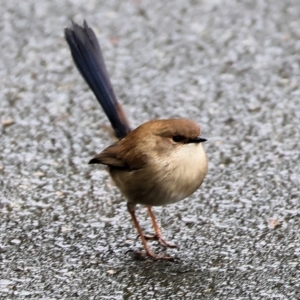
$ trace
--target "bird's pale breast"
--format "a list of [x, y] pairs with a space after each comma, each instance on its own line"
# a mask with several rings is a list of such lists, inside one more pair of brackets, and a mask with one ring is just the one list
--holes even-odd
[[110, 174], [118, 187], [127, 200], [133, 204], [141, 204], [155, 206], [159, 206], [177, 202], [187, 197], [200, 187], [207, 172], [207, 159], [202, 144], [186, 144], [178, 147], [169, 155], [153, 159], [149, 165], [144, 168], [130, 172], [114, 169], [110, 169]]

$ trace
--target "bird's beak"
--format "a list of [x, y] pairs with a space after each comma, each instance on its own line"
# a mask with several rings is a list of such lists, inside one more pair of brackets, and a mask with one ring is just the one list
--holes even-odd
[[189, 143], [202, 143], [207, 141], [208, 140], [199, 136], [196, 137], [192, 139], [190, 139], [186, 142]]

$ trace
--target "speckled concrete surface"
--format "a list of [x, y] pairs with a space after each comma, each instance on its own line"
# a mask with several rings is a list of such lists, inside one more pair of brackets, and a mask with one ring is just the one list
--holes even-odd
[[[149, 0], [123, 1], [65, 1], [3, 1], [0, 23], [0, 119], [1, 123], [0, 140], [0, 299], [300, 299], [299, 233], [300, 197], [300, 108], [300, 4], [298, 0], [274, 1], [223, 1], [219, 0], [154, 2]], [[191, 197], [175, 205], [155, 209], [163, 227], [165, 235], [179, 245], [180, 249], [167, 251], [182, 258], [179, 263], [135, 261], [129, 251], [141, 248], [122, 198], [103, 167], [87, 165], [88, 159], [111, 143], [108, 122], [95, 99], [73, 65], [63, 34], [63, 28], [69, 25], [71, 17], [80, 22], [85, 18], [95, 30], [100, 41], [115, 90], [134, 127], [151, 118], [188, 117], [203, 125], [203, 135], [209, 139], [205, 146], [210, 160], [209, 173], [202, 188]], [[138, 212], [143, 228], [151, 233], [151, 225], [141, 207]], [[164, 251], [154, 243], [153, 247], [157, 253]]]

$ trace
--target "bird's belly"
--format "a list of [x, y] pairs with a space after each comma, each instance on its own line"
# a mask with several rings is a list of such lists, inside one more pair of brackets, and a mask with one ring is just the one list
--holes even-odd
[[189, 144], [175, 152], [166, 159], [157, 159], [156, 162], [142, 169], [130, 172], [115, 170], [110, 170], [110, 174], [118, 187], [129, 202], [136, 204], [141, 204], [153, 206], [159, 206], [177, 202], [187, 197], [200, 187], [207, 172], [207, 160], [205, 152], [201, 144]]

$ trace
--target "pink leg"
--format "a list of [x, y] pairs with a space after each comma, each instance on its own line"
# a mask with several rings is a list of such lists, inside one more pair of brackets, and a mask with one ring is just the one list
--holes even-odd
[[152, 240], [158, 240], [161, 245], [165, 247], [175, 248], [178, 247], [174, 244], [167, 241], [163, 238], [161, 230], [159, 226], [153, 213], [152, 208], [151, 206], [147, 206], [148, 212], [150, 216], [155, 233], [153, 236], [144, 236], [145, 239]]
[[[150, 257], [151, 259], [158, 260], [165, 260], [172, 261], [176, 260], [174, 258], [169, 256], [157, 255], [151, 251], [151, 250], [148, 244], [147, 243], [146, 239], [143, 234], [142, 230], [137, 219], [135, 215], [135, 211], [134, 210], [132, 211], [128, 209], [129, 212], [140, 237], [143, 245], [146, 252], [146, 256]], [[140, 252], [141, 256], [143, 256]]]

